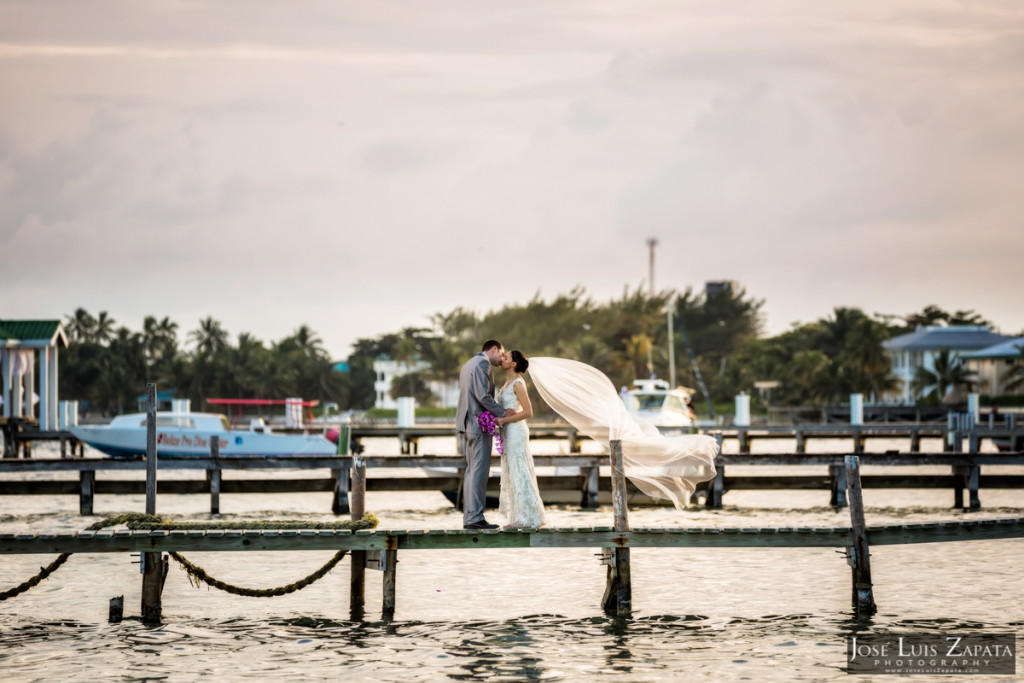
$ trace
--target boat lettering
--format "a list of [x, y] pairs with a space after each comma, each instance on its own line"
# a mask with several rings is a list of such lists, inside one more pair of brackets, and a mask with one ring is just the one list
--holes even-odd
[[[210, 437], [206, 437], [196, 434], [171, 434], [158, 432], [157, 437], [157, 445], [161, 444], [176, 447], [181, 446], [199, 448], [209, 448], [210, 442]], [[228, 440], [218, 437], [219, 441], [219, 446], [223, 448], [228, 445]]]

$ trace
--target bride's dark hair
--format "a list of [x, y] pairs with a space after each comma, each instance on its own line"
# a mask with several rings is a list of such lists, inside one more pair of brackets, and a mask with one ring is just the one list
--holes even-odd
[[512, 350], [510, 353], [510, 357], [514, 365], [516, 372], [521, 374], [527, 371], [529, 364], [528, 360], [519, 350]]

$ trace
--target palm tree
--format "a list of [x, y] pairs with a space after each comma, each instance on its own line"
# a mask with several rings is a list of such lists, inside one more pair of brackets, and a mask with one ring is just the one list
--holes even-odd
[[948, 391], [960, 385], [971, 385], [975, 378], [973, 372], [968, 370], [959, 356], [951, 352], [950, 348], [943, 348], [936, 354], [933, 365], [934, 370], [930, 370], [924, 366], [918, 367], [911, 385], [914, 392], [926, 399], [940, 401], [944, 398]]
[[861, 391], [869, 385], [875, 396], [880, 398], [882, 394], [895, 386], [895, 379], [891, 373], [891, 365], [889, 357], [883, 346], [889, 335], [884, 325], [864, 316], [854, 326], [845, 343], [846, 350], [843, 354], [843, 360], [853, 365], [856, 382], [852, 389]]
[[408, 383], [409, 396], [415, 396], [415, 391], [414, 380], [416, 371], [413, 367], [413, 362], [416, 358], [418, 350], [416, 340], [410, 336], [406, 336], [398, 341], [394, 346], [391, 354], [395, 361], [404, 364], [406, 368], [406, 372], [403, 378], [396, 377], [395, 380], [396, 385], [400, 379], [407, 379]]
[[302, 324], [288, 340], [294, 344], [296, 348], [309, 358], [326, 358], [327, 354], [323, 347], [322, 341], [312, 329], [308, 325]]
[[94, 339], [96, 322], [95, 318], [84, 309], [80, 307], [70, 316], [66, 316], [67, 322], [67, 331], [71, 341], [83, 343], [92, 343]]
[[429, 341], [426, 345], [425, 351], [426, 361], [431, 365], [426, 372], [427, 378], [441, 382], [446, 385], [450, 382], [458, 378], [463, 360], [458, 348], [454, 344], [443, 338], [437, 338]]
[[222, 327], [220, 322], [209, 316], [200, 320], [198, 328], [189, 333], [189, 339], [195, 343], [197, 352], [208, 355], [214, 355], [224, 350], [228, 343], [228, 334]]
[[109, 343], [115, 338], [115, 321], [110, 317], [106, 311], [101, 311], [95, 319], [94, 336], [97, 343]]
[[648, 377], [652, 370], [648, 364], [648, 355], [651, 350], [652, 344], [652, 339], [645, 334], [635, 334], [627, 339], [623, 339], [624, 347], [624, 352], [632, 368], [634, 379], [639, 379], [646, 365]]

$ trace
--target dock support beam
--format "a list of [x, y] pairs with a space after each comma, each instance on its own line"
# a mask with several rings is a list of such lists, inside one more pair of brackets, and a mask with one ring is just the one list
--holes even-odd
[[723, 437], [722, 433], [717, 433], [715, 437], [717, 445], [717, 451], [715, 461], [716, 476], [709, 483], [707, 496], [705, 502], [705, 507], [719, 510], [722, 506], [722, 500], [724, 493], [724, 472], [725, 466], [721, 457], [722, 453]]
[[396, 587], [398, 558], [397, 553], [398, 538], [390, 535], [386, 542], [387, 546], [386, 553], [386, 565], [384, 569], [383, 584], [382, 616], [383, 620], [393, 620], [396, 603]]
[[831, 493], [830, 506], [837, 508], [842, 508], [847, 506], [847, 472], [845, 467], [838, 465], [829, 465]]
[[[146, 552], [141, 554], [143, 578], [141, 597], [142, 621], [149, 623], [159, 623], [162, 618], [162, 591], [168, 568], [167, 558], [158, 552]], [[147, 448], [146, 515], [156, 515], [157, 473], [156, 421], [156, 384], [147, 383]]]
[[852, 569], [852, 598], [856, 616], [862, 618], [872, 616], [877, 610], [873, 597], [873, 592], [870, 567], [870, 549], [864, 515], [859, 467], [859, 458], [855, 456], [845, 456], [845, 466], [850, 510], [853, 545], [848, 549], [850, 565]]
[[[362, 619], [365, 605], [365, 579], [366, 551], [353, 550], [350, 554], [351, 558], [350, 577], [350, 607], [351, 619], [355, 621]], [[352, 521], [361, 519], [365, 513], [366, 473], [366, 467], [364, 459], [357, 455], [352, 457], [352, 487], [350, 499], [350, 513]]]
[[95, 485], [95, 470], [80, 470], [80, 515], [84, 516], [93, 514], [93, 505]]
[[593, 509], [598, 507], [599, 483], [599, 466], [595, 466], [582, 469], [583, 481], [583, 485], [581, 507], [585, 509]]
[[[619, 616], [625, 616], [631, 613], [631, 579], [629, 547], [617, 547], [612, 549], [607, 574], [606, 587], [602, 601], [602, 607], [605, 612]], [[629, 532], [629, 527], [626, 500], [626, 486], [623, 466], [621, 442], [617, 439], [609, 442], [610, 450], [613, 508], [614, 508], [614, 531], [619, 532]]]
[[[206, 478], [208, 483], [210, 495], [210, 514], [215, 515], [220, 514], [220, 509], [221, 473], [221, 469], [214, 469], [206, 471]], [[219, 457], [219, 439], [215, 434], [210, 441], [210, 456], [215, 463]]]

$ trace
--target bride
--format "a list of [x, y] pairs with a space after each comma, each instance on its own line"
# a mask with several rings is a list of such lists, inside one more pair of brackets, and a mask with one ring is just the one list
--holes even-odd
[[500, 367], [506, 371], [507, 380], [498, 394], [498, 400], [503, 408], [517, 410], [511, 415], [497, 419], [497, 423], [503, 427], [503, 449], [499, 501], [499, 511], [508, 521], [505, 529], [538, 528], [545, 524], [544, 507], [539, 492], [535, 470], [529, 444], [529, 431], [526, 421], [534, 413], [525, 382], [521, 375], [527, 371], [529, 362], [519, 350], [512, 350], [502, 355]]

